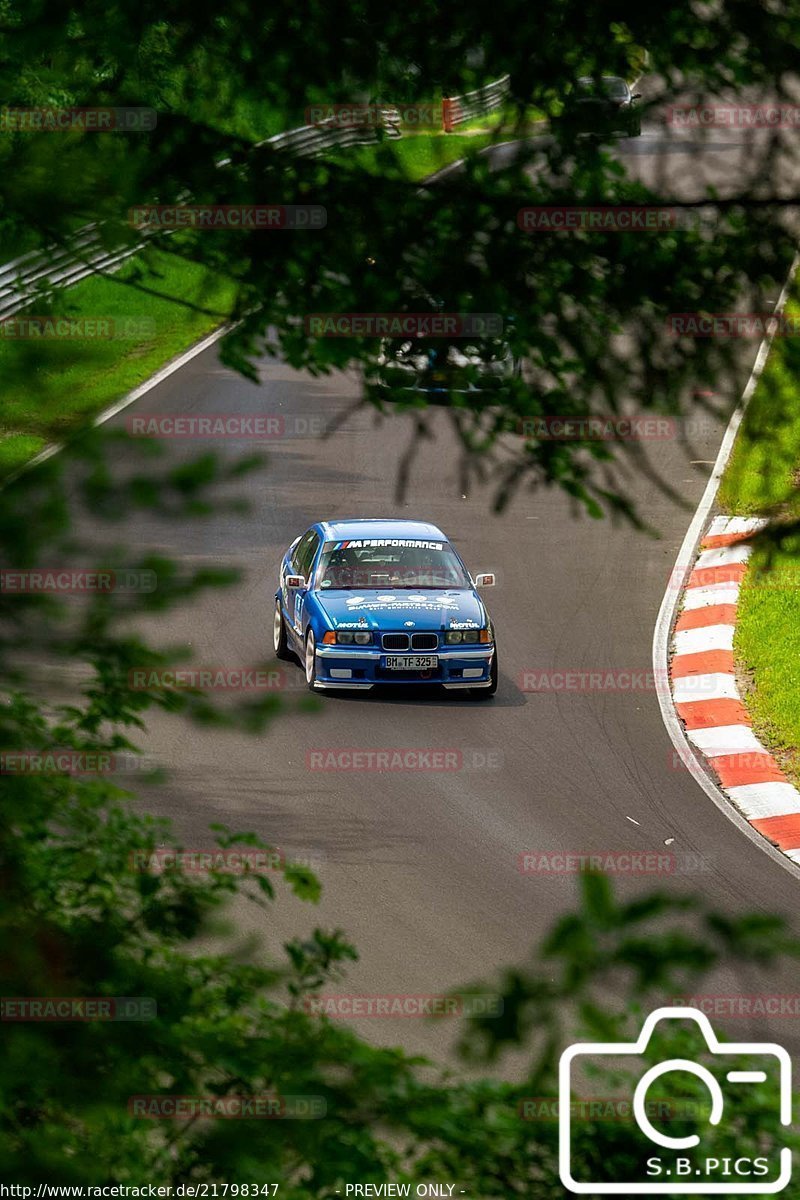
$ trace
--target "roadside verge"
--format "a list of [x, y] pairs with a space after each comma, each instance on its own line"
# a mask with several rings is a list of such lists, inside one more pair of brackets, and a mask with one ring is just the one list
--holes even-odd
[[[672, 577], [658, 614], [653, 643], [653, 660], [658, 698], [664, 722], [680, 759], [713, 802], [772, 857], [800, 878], [800, 796], [774, 755], [753, 732], [752, 720], [742, 699], [734, 653], [734, 640], [739, 602], [754, 589], [741, 590], [752, 549], [748, 542], [763, 525], [763, 518], [718, 516], [709, 523], [743, 420], [766, 368], [773, 334], [762, 340], [748, 383], [727, 428], [706, 489], [679, 552]], [[800, 257], [796, 257], [775, 308], [776, 315], [784, 312]]]
[[767, 524], [763, 518], [726, 516], [714, 517], [701, 545], [701, 551], [683, 594], [683, 607], [675, 625], [670, 673], [674, 703], [688, 742], [700, 753], [730, 800], [754, 828], [794, 861], [800, 863], [800, 793], [787, 778], [774, 757], [754, 734], [750, 715], [742, 699], [737, 681], [733, 649], [739, 599], [746, 587], [745, 580], [752, 548], [748, 541]]
[[124, 285], [125, 276], [141, 277], [142, 267], [134, 258], [123, 265], [115, 277], [94, 276], [72, 286], [46, 314], [38, 307], [35, 318], [26, 313], [9, 318], [0, 332], [0, 370], [4, 380], [2, 429], [0, 439], [0, 474], [14, 473], [49, 446], [59, 444], [96, 415], [146, 381], [178, 355], [227, 322], [236, 294], [231, 282], [196, 263], [151, 247], [146, 252], [160, 295]]

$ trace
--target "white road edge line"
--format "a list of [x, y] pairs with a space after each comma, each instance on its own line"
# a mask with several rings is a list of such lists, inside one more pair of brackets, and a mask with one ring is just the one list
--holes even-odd
[[215, 330], [175, 359], [168, 363], [142, 384], [98, 415], [93, 422], [95, 427], [99, 427], [140, 398], [217, 342], [233, 327], [229, 324], [225, 324]]
[[[95, 427], [99, 427], [147, 393], [171, 375], [185, 366], [195, 357], [214, 344], [234, 328], [238, 322], [228, 323], [218, 328], [163, 367], [138, 387], [100, 413], [92, 423]], [[4, 485], [12, 482], [24, 473], [47, 461], [63, 449], [64, 443], [55, 443], [48, 446], [9, 475], [4, 481]], [[465, 159], [460, 159], [421, 181], [421, 185], [436, 182], [452, 170], [464, 163]]]
[[[767, 334], [761, 342], [751, 373], [740, 400], [729, 422], [705, 490], [679, 550], [668, 588], [664, 595], [656, 621], [653, 640], [653, 662], [656, 691], [663, 721], [672, 742], [692, 776], [720, 810], [755, 844], [794, 877], [800, 880], [800, 867], [753, 829], [725, 795], [695, 756], [673, 705], [668, 671], [670, 635], [675, 615], [696, 555], [697, 549], [733, 448], [744, 414], [767, 361], [773, 334]], [[796, 253], [774, 310], [777, 315], [783, 311], [792, 281], [800, 263], [800, 253]]]
[[[92, 422], [93, 426], [98, 427], [102, 425], [156, 387], [218, 341], [234, 327], [229, 322], [218, 328], [169, 362], [137, 387], [104, 410]], [[12, 474], [6, 482], [11, 482], [22, 474], [45, 462], [63, 449], [64, 443], [55, 443], [41, 451]]]

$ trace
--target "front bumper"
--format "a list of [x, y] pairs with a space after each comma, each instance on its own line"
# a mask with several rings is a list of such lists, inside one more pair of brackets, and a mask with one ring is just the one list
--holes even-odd
[[575, 133], [612, 136], [616, 133], [628, 133], [635, 132], [640, 128], [641, 110], [631, 105], [621, 105], [587, 104], [586, 107], [581, 107], [564, 115], [562, 122]]
[[517, 370], [513, 365], [501, 371], [488, 371], [479, 373], [475, 379], [467, 378], [463, 372], [444, 372], [432, 374], [395, 368], [390, 368], [378, 374], [373, 381], [381, 391], [392, 392], [409, 392], [425, 394], [477, 394], [496, 393], [506, 388], [517, 375]]
[[494, 653], [494, 645], [481, 645], [442, 647], [433, 652], [438, 656], [438, 669], [423, 673], [390, 671], [381, 668], [381, 660], [386, 657], [387, 651], [375, 647], [331, 646], [317, 644], [317, 686], [321, 688], [340, 688], [367, 689], [377, 685], [402, 686], [441, 686], [449, 689], [489, 687], [491, 680], [491, 666]]

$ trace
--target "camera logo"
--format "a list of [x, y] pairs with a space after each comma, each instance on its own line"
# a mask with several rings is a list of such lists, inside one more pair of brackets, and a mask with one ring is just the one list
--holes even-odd
[[[780, 1193], [790, 1181], [792, 1170], [791, 1148], [761, 1146], [756, 1157], [715, 1152], [714, 1132], [730, 1137], [741, 1115], [746, 1089], [759, 1088], [758, 1101], [770, 1104], [782, 1127], [791, 1124], [791, 1060], [786, 1050], [777, 1044], [719, 1042], [706, 1015], [690, 1007], [661, 1007], [647, 1017], [636, 1042], [576, 1044], [565, 1049], [559, 1063], [559, 1175], [564, 1187], [572, 1193], [599, 1195], [694, 1194], [759, 1195]], [[576, 1131], [570, 1116], [574, 1077], [586, 1066], [589, 1073], [605, 1066], [611, 1073], [622, 1068], [638, 1079], [633, 1095], [632, 1109], [633, 1119], [630, 1165], [619, 1172], [627, 1178], [589, 1179], [581, 1156], [614, 1169], [614, 1146], [605, 1157], [595, 1144], [592, 1156], [582, 1156], [575, 1143]], [[711, 1104], [700, 1132], [677, 1136], [655, 1126], [647, 1113], [647, 1092], [660, 1079], [659, 1094], [664, 1091], [664, 1076], [683, 1075], [680, 1091], [686, 1095], [686, 1075], [699, 1079], [706, 1089], [703, 1111]], [[702, 1063], [685, 1057], [669, 1057], [648, 1067], [645, 1055], [651, 1060], [658, 1047], [658, 1022], [694, 1021], [705, 1044], [701, 1049]], [[676, 1031], [665, 1024], [660, 1033]], [[637, 1160], [636, 1149], [641, 1149], [641, 1161]]]

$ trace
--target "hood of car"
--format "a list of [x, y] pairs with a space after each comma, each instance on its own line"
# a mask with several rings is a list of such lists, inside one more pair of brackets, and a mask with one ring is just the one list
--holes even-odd
[[584, 105], [600, 107], [609, 107], [616, 108], [626, 106], [629, 102], [629, 98], [624, 96], [590, 95], [582, 95], [577, 97], [575, 102], [580, 105]]
[[356, 629], [390, 631], [420, 631], [479, 628], [485, 623], [483, 604], [473, 590], [406, 589], [327, 591], [320, 589], [315, 594], [320, 605], [327, 615], [335, 629]]

